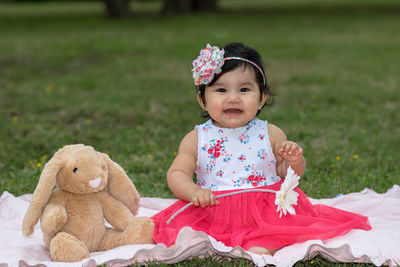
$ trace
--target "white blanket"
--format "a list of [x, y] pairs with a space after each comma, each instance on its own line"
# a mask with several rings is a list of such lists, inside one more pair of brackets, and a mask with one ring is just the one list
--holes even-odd
[[[91, 253], [90, 258], [74, 263], [58, 263], [52, 262], [44, 245], [42, 234], [39, 224], [36, 225], [34, 234], [29, 237], [24, 237], [21, 231], [22, 220], [28, 206], [31, 195], [16, 197], [5, 191], [0, 198], [0, 266], [63, 266], [68, 267], [79, 266], [96, 266], [102, 264], [107, 264], [113, 266], [124, 266], [135, 263], [141, 263], [151, 260], [156, 260], [166, 263], [174, 263], [194, 257], [205, 257], [211, 255], [221, 255], [236, 258], [246, 258], [251, 260], [258, 266], [264, 266], [270, 264], [277, 266], [293, 266], [296, 262], [319, 255], [331, 261], [348, 262], [369, 262], [378, 266], [384, 264], [397, 267], [400, 263], [400, 187], [395, 185], [385, 193], [378, 194], [371, 190], [365, 188], [362, 192], [349, 194], [331, 199], [310, 199], [314, 203], [319, 203], [358, 213], [369, 217], [372, 228], [370, 231], [354, 230], [343, 236], [324, 241], [313, 240], [288, 246], [278, 251], [274, 256], [258, 255], [247, 252], [238, 247], [228, 247], [202, 232], [197, 232], [188, 227], [181, 230], [176, 241], [175, 249], [168, 249], [163, 244], [151, 245], [129, 245], [102, 252]], [[142, 198], [138, 216], [150, 216], [167, 207], [175, 201], [174, 199]]]

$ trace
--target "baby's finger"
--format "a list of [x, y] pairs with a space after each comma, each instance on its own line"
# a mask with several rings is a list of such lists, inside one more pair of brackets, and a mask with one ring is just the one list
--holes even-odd
[[193, 205], [197, 207], [199, 206], [199, 199], [197, 197], [193, 197], [192, 200]]
[[298, 146], [293, 144], [291, 144], [288, 148], [287, 154], [288, 153], [290, 155], [291, 155], [295, 154], [297, 149], [298, 149]]
[[213, 206], [215, 203], [215, 196], [210, 190], [208, 193], [208, 204], [209, 206]]
[[299, 148], [295, 151], [296, 155], [297, 156], [301, 156], [303, 153], [303, 149], [301, 147], [297, 147]]
[[219, 203], [216, 199], [216, 198], [214, 194], [212, 194], [211, 199], [211, 203], [210, 204], [211, 206], [218, 205], [217, 203]]
[[284, 152], [286, 148], [287, 142], [283, 142], [281, 143], [281, 147], [279, 151], [280, 152]]
[[217, 200], [215, 200], [215, 205], [220, 205], [220, 202]]
[[287, 146], [286, 144], [283, 144], [281, 148], [278, 152], [282, 157], [285, 157], [286, 156], [286, 152]]
[[209, 206], [211, 201], [210, 200], [209, 194], [207, 192], [203, 195], [202, 196], [202, 197], [200, 201], [201, 207], [203, 208], [207, 206]]

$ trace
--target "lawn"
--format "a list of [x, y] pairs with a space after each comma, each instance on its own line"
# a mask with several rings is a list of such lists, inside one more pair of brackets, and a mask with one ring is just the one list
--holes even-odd
[[196, 125], [203, 122], [191, 74], [191, 62], [208, 42], [220, 46], [233, 41], [239, 41], [257, 49], [263, 56], [270, 85], [276, 94], [273, 105], [264, 109], [259, 117], [281, 127], [289, 138], [303, 145], [308, 164], [307, 169], [300, 182], [300, 187], [312, 198], [330, 198], [340, 193], [357, 192], [367, 187], [381, 193], [400, 182], [399, 153], [400, 144], [399, 91], [400, 36], [398, 32], [400, 21], [400, 3], [394, 0], [342, 1], [329, 0], [245, 1], [223, 0], [219, 12], [211, 14], [178, 15], [162, 16], [158, 14], [160, 2], [133, 2], [134, 18], [124, 20], [109, 20], [104, 16], [101, 4], [96, 2], [78, 2], [0, 3], [0, 192], [7, 191], [15, 195], [33, 192], [44, 164], [56, 150], [66, 144], [86, 143], [107, 154], [124, 168], [135, 184], [142, 196], [169, 198], [173, 196], [166, 185], [165, 174], [176, 153], [180, 139]]

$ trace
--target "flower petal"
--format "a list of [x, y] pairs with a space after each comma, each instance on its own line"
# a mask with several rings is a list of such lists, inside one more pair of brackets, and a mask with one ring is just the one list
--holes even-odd
[[298, 186], [300, 177], [296, 175], [292, 168], [289, 166], [285, 179], [281, 186], [281, 189], [278, 191], [276, 193], [275, 205], [277, 205], [277, 212], [280, 212], [280, 218], [282, 214], [286, 215], [288, 211], [289, 213], [295, 215], [296, 213], [292, 205], [297, 205], [298, 198], [299, 194], [293, 190]]
[[199, 56], [193, 61], [193, 69], [192, 69], [194, 81], [196, 85], [207, 84], [213, 79], [215, 74], [219, 74], [222, 70], [222, 67], [224, 63], [224, 50], [220, 49], [216, 46], [212, 46], [209, 44], [207, 44], [206, 48], [202, 49]]

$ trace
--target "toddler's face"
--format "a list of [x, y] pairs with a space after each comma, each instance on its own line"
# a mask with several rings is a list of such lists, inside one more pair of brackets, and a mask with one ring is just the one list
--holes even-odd
[[266, 94], [261, 95], [256, 79], [255, 71], [251, 68], [240, 67], [223, 75], [211, 86], [206, 86], [204, 94], [205, 99], [205, 103], [202, 102], [200, 95], [197, 96], [201, 107], [206, 110], [217, 126], [227, 128], [235, 128], [244, 126], [257, 115], [258, 110], [262, 108], [267, 98]]

